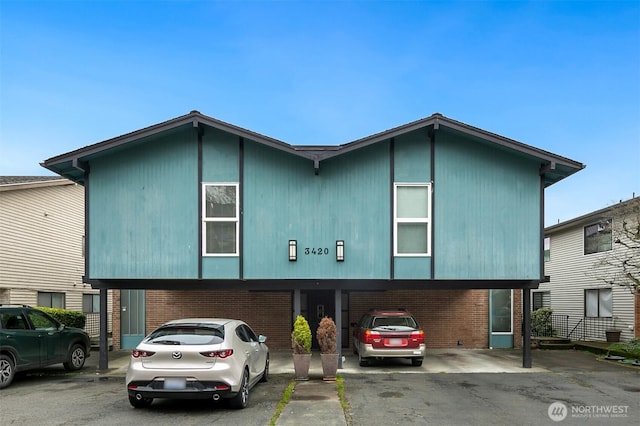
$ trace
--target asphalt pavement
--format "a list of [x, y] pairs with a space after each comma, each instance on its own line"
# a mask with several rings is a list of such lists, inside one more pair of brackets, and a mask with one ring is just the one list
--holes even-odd
[[[344, 378], [346, 411], [339, 399], [336, 382], [323, 381], [319, 354], [313, 353], [309, 381], [295, 381], [294, 393], [277, 420], [276, 425], [297, 425], [321, 420], [325, 425], [418, 424], [553, 424], [549, 410], [559, 401], [565, 409], [566, 424], [578, 423], [586, 419], [615, 420], [618, 425], [635, 424], [640, 414], [640, 368], [607, 361], [591, 353], [573, 350], [563, 351], [533, 350], [533, 368], [522, 368], [522, 351], [505, 349], [481, 350], [459, 349], [430, 349], [421, 367], [414, 367], [406, 360], [384, 360], [367, 367], [359, 367], [357, 357], [345, 353], [339, 374]], [[128, 367], [129, 351], [110, 351], [109, 356], [109, 368], [103, 372], [97, 369], [99, 355], [96, 351], [87, 361], [85, 372], [101, 376], [124, 376]], [[270, 374], [294, 377], [293, 363], [290, 351], [271, 351]], [[624, 410], [613, 418], [611, 413], [585, 413], [584, 410]], [[533, 409], [535, 421], [529, 421]]]

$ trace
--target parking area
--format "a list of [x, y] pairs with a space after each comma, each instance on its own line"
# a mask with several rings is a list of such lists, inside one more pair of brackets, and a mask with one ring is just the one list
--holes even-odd
[[[521, 368], [521, 350], [431, 350], [421, 367], [412, 367], [409, 361], [400, 360], [380, 362], [367, 367], [360, 367], [355, 356], [346, 353], [342, 374], [348, 410], [327, 414], [322, 395], [308, 395], [305, 403], [318, 409], [328, 425], [327, 419], [344, 416], [347, 425], [404, 424], [437, 424], [484, 425], [521, 424], [526, 425], [557, 424], [550, 415], [565, 415], [561, 424], [582, 424], [587, 420], [594, 424], [635, 425], [640, 415], [640, 368], [605, 361], [590, 353], [577, 351], [533, 351], [533, 369]], [[291, 353], [287, 351], [272, 351], [271, 381], [257, 385], [251, 392], [249, 408], [235, 411], [222, 403], [210, 401], [156, 401], [149, 410], [136, 410], [128, 405], [124, 384], [128, 352], [110, 352], [110, 369], [106, 372], [97, 371], [98, 352], [93, 353], [86, 368], [80, 373], [66, 373], [62, 367], [50, 367], [17, 379], [13, 385], [2, 391], [3, 420], [11, 424], [32, 424], [40, 421], [49, 424], [91, 424], [98, 425], [131, 422], [142, 424], [198, 424], [207, 423], [268, 425], [287, 385], [293, 377]], [[323, 383], [319, 354], [314, 354], [310, 375], [312, 381]], [[38, 410], [34, 410], [34, 401], [38, 401]]]

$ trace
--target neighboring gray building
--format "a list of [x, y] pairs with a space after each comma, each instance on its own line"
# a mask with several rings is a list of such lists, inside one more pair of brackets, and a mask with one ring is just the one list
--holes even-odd
[[0, 176], [0, 304], [21, 304], [59, 308], [82, 311], [88, 315], [87, 331], [94, 335], [98, 335], [99, 303], [99, 291], [83, 283], [84, 265], [84, 187], [59, 176]]
[[[608, 328], [621, 330], [621, 340], [628, 340], [639, 336], [638, 300], [640, 296], [634, 294], [626, 287], [610, 284], [601, 279], [604, 276], [613, 277], [618, 271], [614, 268], [603, 265], [602, 260], [628, 255], [628, 250], [621, 244], [616, 244], [623, 217], [630, 221], [637, 220], [638, 216], [629, 212], [631, 206], [640, 204], [640, 196], [627, 201], [545, 228], [545, 275], [549, 277], [549, 282], [540, 284], [538, 289], [532, 291], [532, 309], [544, 307], [553, 309], [554, 315], [568, 316], [567, 330], [555, 330], [561, 334], [566, 331], [572, 340], [605, 340], [605, 332]], [[619, 278], [615, 278], [615, 282], [620, 282]]]

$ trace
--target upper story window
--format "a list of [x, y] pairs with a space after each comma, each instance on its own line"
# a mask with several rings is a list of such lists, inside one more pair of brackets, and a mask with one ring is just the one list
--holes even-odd
[[202, 213], [203, 221], [203, 255], [238, 255], [239, 210], [238, 199], [238, 189], [239, 185], [236, 183], [217, 183], [215, 184], [203, 184], [203, 209]]
[[427, 183], [399, 184], [394, 185], [394, 256], [429, 256], [431, 245], [431, 225], [430, 221], [431, 201], [431, 185]]
[[550, 261], [550, 237], [546, 237], [545, 239], [544, 237], [544, 261], [546, 262]]
[[608, 251], [612, 249], [612, 240], [611, 219], [607, 219], [584, 227], [584, 255], [588, 254]]

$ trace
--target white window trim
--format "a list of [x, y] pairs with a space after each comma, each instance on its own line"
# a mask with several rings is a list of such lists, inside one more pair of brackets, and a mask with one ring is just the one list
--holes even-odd
[[[432, 185], [430, 182], [410, 183], [394, 182], [393, 207], [393, 249], [395, 257], [431, 257], [432, 235], [431, 229], [432, 205]], [[399, 219], [397, 216], [397, 191], [398, 187], [406, 187], [411, 186], [426, 187], [428, 194], [427, 202], [428, 204], [427, 218], [403, 218]], [[398, 223], [427, 223], [427, 253], [398, 253]]]
[[[201, 226], [202, 243], [201, 252], [203, 257], [239, 257], [239, 213], [240, 209], [239, 202], [239, 183], [235, 182], [203, 182], [201, 186], [202, 201], [201, 210], [202, 221]], [[232, 186], [236, 188], [235, 218], [223, 217], [225, 218], [207, 218], [206, 213], [206, 188], [209, 186]], [[206, 248], [207, 241], [206, 236], [206, 225], [210, 222], [231, 222], [235, 220], [235, 232], [236, 238], [235, 243], [235, 253], [207, 253]]]

